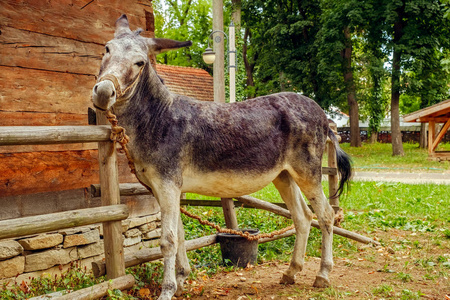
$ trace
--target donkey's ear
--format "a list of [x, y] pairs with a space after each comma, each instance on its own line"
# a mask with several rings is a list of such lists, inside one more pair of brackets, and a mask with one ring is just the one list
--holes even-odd
[[183, 47], [188, 47], [192, 45], [192, 41], [187, 41], [183, 42], [170, 39], [156, 38], [149, 38], [148, 37], [147, 42], [149, 49], [149, 54], [159, 54], [159, 53]]
[[127, 16], [124, 14], [119, 17], [115, 24], [115, 32], [114, 37], [127, 33], [132, 33], [129, 27], [129, 24]]

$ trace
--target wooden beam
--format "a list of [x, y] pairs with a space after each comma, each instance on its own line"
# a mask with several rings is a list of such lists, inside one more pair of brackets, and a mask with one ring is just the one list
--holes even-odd
[[427, 117], [421, 118], [420, 117], [419, 122], [424, 123], [428, 123], [430, 121], [434, 121], [436, 123], [444, 123], [448, 121], [449, 118], [450, 120], [450, 115], [448, 114], [444, 115], [446, 116], [432, 117]]
[[53, 144], [76, 143], [98, 142], [105, 141], [109, 141], [110, 133], [110, 126], [2, 126], [0, 129], [0, 146], [11, 145], [40, 145]]
[[[99, 142], [98, 148], [99, 160], [99, 170], [100, 184], [104, 188], [101, 197], [101, 203], [105, 206], [107, 205], [120, 204], [120, 196], [118, 174], [118, 167], [115, 143], [108, 141], [106, 142]], [[104, 247], [105, 259], [107, 274], [107, 278], [111, 279], [123, 276], [125, 275], [124, 253], [123, 248], [122, 225], [120, 221], [116, 222], [103, 222]], [[99, 125], [109, 124], [103, 112], [97, 112], [97, 121]]]
[[[139, 183], [120, 183], [119, 185], [120, 195], [123, 196], [146, 195], [151, 195], [150, 191], [141, 184]], [[102, 190], [100, 184], [92, 184], [90, 187], [91, 197], [96, 198], [94, 197], [99, 197], [101, 196], [101, 192]]]
[[438, 135], [435, 139], [432, 146], [432, 151], [434, 151], [437, 147], [438, 145], [442, 140], [446, 133], [450, 127], [450, 119], [448, 119], [446, 123], [443, 126], [440, 131]]
[[[163, 258], [160, 247], [153, 248], [144, 248], [140, 250], [125, 256], [125, 265], [127, 268], [133, 266], [143, 263]], [[186, 251], [192, 251], [216, 243], [216, 234], [212, 235], [206, 236], [191, 240], [185, 240]], [[103, 260], [99, 260], [92, 263], [92, 270], [95, 277], [98, 277], [104, 275], [106, 270], [105, 267], [105, 263]]]
[[236, 215], [234, 202], [232, 198], [221, 198], [220, 202], [221, 202], [222, 207], [225, 221], [226, 227], [230, 229], [238, 229], [238, 224]]
[[[85, 300], [98, 299], [103, 297], [107, 295], [108, 291], [117, 289], [124, 290], [132, 288], [135, 284], [135, 280], [133, 275], [129, 274], [110, 280], [104, 282], [96, 285], [79, 290], [72, 292], [66, 294], [60, 297], [50, 298], [56, 300]], [[42, 299], [42, 295], [41, 297], [32, 298], [29, 300], [36, 299]], [[51, 296], [51, 294], [48, 295]]]
[[99, 222], [112, 221], [118, 221], [126, 219], [128, 216], [128, 209], [126, 205], [112, 205], [93, 208], [81, 209], [43, 215], [11, 219], [0, 221], [0, 239], [10, 238], [42, 233], [62, 229], [99, 223]]
[[[279, 208], [281, 207], [276, 207], [271, 203], [264, 201], [248, 196], [238, 197], [239, 200], [248, 204], [250, 204], [256, 208], [264, 209], [288, 218], [292, 218], [290, 213], [287, 209]], [[366, 244], [370, 243], [378, 245], [378, 242], [366, 237], [356, 233], [334, 226], [333, 229], [333, 233], [352, 239], [359, 242], [366, 243]], [[320, 229], [318, 221], [312, 219], [311, 226]]]
[[428, 107], [422, 109], [403, 116], [403, 120], [406, 122], [416, 122], [416, 120], [424, 117], [432, 115], [438, 112], [444, 114], [450, 111], [450, 99], [441, 102], [432, 106]]

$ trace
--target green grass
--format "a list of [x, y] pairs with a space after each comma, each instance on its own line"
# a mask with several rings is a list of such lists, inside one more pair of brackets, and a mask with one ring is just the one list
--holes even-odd
[[[356, 170], [363, 171], [394, 172], [442, 172], [450, 170], [450, 165], [448, 161], [440, 162], [427, 160], [428, 154], [427, 149], [419, 149], [418, 144], [414, 143], [405, 143], [403, 144], [405, 155], [403, 156], [392, 156], [392, 145], [380, 143], [370, 144], [363, 143], [362, 147], [352, 147], [347, 143], [341, 144], [341, 148], [351, 156]], [[450, 142], [439, 146], [438, 150], [446, 151], [450, 151]]]

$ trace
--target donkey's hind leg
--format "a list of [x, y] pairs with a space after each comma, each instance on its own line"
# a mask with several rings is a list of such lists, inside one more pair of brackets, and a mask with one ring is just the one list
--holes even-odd
[[312, 207], [318, 219], [318, 221], [322, 234], [322, 244], [321, 249], [322, 254], [320, 268], [314, 283], [314, 287], [327, 287], [331, 284], [328, 275], [333, 267], [332, 245], [333, 239], [333, 234], [334, 212], [323, 191], [321, 183], [321, 178], [315, 178], [312, 176], [300, 183], [302, 187], [302, 190]]
[[291, 176], [287, 171], [283, 171], [273, 182], [287, 206], [291, 214], [296, 231], [296, 239], [293, 254], [289, 268], [283, 275], [280, 283], [287, 284], [293, 284], [295, 279], [295, 275], [303, 269], [305, 252], [306, 250], [307, 242], [310, 230], [310, 226], [313, 215], [303, 198], [299, 188]]
[[184, 283], [185, 279], [190, 275], [191, 270], [187, 256], [185, 245], [185, 234], [183, 224], [180, 216], [178, 224], [178, 247], [176, 257], [176, 277], [177, 287], [176, 296], [180, 296], [183, 292]]

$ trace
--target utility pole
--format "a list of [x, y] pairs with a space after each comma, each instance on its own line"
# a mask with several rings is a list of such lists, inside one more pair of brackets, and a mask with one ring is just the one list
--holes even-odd
[[216, 32], [213, 36], [214, 41], [213, 45], [213, 49], [216, 54], [216, 56], [213, 67], [214, 98], [215, 102], [225, 103], [225, 91], [224, 68], [224, 45], [223, 24], [223, 0], [213, 0], [213, 31], [223, 31], [221, 32]]
[[[213, 67], [214, 98], [214, 102], [225, 103], [225, 91], [224, 68], [224, 43], [225, 37], [223, 33], [223, 0], [213, 0], [213, 32], [218, 31], [213, 36], [214, 41], [213, 45], [216, 56]], [[238, 225], [234, 206], [234, 202], [232, 198], [221, 198], [221, 202], [224, 214], [225, 221], [227, 228], [237, 229]]]

